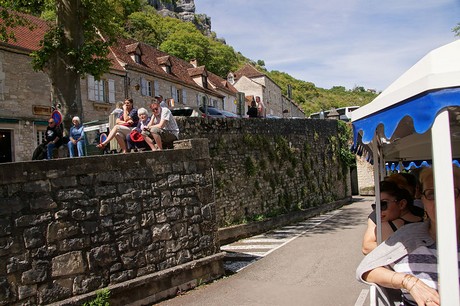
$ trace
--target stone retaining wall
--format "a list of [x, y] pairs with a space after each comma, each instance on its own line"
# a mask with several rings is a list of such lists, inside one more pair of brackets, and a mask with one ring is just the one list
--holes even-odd
[[257, 219], [262, 216], [268, 217], [318, 206], [351, 196], [351, 188], [348, 169], [342, 165], [340, 157], [340, 147], [338, 136], [337, 120], [287, 119], [227, 119], [185, 118], [177, 118], [181, 133], [181, 140], [196, 137], [209, 139], [209, 147], [215, 183], [214, 192], [219, 228]]
[[[159, 272], [213, 256], [220, 262], [216, 218], [212, 190], [208, 141], [201, 139], [180, 142], [181, 150], [98, 156], [94, 157], [0, 164], [0, 305], [21, 304], [46, 304], [89, 293], [94, 290], [154, 275]], [[222, 264], [210, 262], [211, 269], [201, 268], [202, 275], [196, 271], [192, 276], [207, 281], [223, 275]], [[156, 293], [141, 286], [142, 290], [137, 291], [130, 286], [120, 297], [131, 297], [131, 302]], [[185, 284], [194, 279], [181, 278]]]
[[349, 197], [351, 193], [348, 171], [341, 163], [337, 124], [335, 120], [295, 120], [178, 118], [182, 140], [176, 142], [174, 150], [14, 163], [0, 165], [0, 305], [13, 304], [45, 304], [54, 303], [75, 305], [93, 297], [96, 289], [108, 287], [114, 293], [111, 303], [117, 305], [139, 301], [153, 301], [197, 284], [197, 279], [204, 282], [214, 279], [223, 274], [218, 234], [218, 228], [285, 214], [291, 216]]

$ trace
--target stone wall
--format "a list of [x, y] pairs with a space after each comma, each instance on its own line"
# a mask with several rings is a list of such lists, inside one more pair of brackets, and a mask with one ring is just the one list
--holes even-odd
[[[96, 289], [108, 287], [113, 295], [112, 305], [122, 305], [128, 301], [142, 300], [152, 302], [149, 298], [161, 296], [155, 289], [174, 295], [175, 289], [181, 290], [218, 277], [223, 273], [217, 232], [218, 228], [323, 206], [351, 195], [348, 171], [340, 161], [337, 120], [287, 119], [214, 119], [177, 117], [181, 132], [181, 140], [175, 143], [175, 150], [85, 157], [81, 158], [0, 164], [0, 305], [13, 304], [44, 304], [64, 300], [66, 305], [75, 305], [93, 296]], [[177, 275], [182, 270], [193, 279]]]
[[[107, 286], [122, 298], [131, 302], [156, 293], [147, 286], [159, 286], [157, 273], [209, 257], [217, 258], [208, 264], [215, 266], [202, 275], [194, 270], [193, 277], [205, 281], [221, 276], [224, 271], [214, 262], [219, 259], [219, 247], [210, 166], [208, 143], [206, 139], [178, 142], [184, 148], [171, 151], [110, 155], [70, 159], [0, 164], [0, 305], [24, 304], [29, 305], [46, 304], [85, 294]], [[185, 282], [191, 281], [175, 275], [175, 279], [163, 283], [174, 284], [179, 279]], [[131, 283], [135, 280], [143, 280], [139, 290]], [[127, 282], [131, 285], [119, 286]], [[150, 276], [151, 282], [145, 282]]]
[[342, 166], [339, 152], [337, 120], [285, 119], [217, 119], [209, 120], [205, 118], [176, 118], [181, 130], [180, 139], [195, 138], [208, 138], [214, 178], [214, 188], [212, 196], [215, 197], [218, 224], [221, 227], [241, 222], [317, 206], [350, 196], [351, 190], [349, 183], [349, 169]]
[[371, 196], [375, 195], [374, 186], [374, 178], [373, 165], [368, 162], [364, 158], [357, 156], [356, 158], [358, 178], [359, 194], [365, 196]]

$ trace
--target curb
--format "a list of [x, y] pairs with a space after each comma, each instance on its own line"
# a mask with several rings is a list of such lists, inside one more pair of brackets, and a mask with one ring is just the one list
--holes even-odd
[[219, 240], [221, 245], [229, 244], [238, 240], [259, 234], [275, 228], [304, 220], [341, 207], [346, 204], [349, 204], [353, 201], [351, 196], [343, 199], [325, 204], [318, 207], [292, 212], [268, 219], [260, 221], [255, 221], [250, 223], [221, 228], [218, 231]]

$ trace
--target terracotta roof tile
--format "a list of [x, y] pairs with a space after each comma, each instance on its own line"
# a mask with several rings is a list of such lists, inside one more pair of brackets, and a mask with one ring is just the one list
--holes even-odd
[[[13, 46], [27, 51], [37, 51], [40, 47], [40, 42], [43, 38], [46, 31], [50, 28], [46, 21], [34, 16], [18, 13], [17, 14], [25, 18], [30, 24], [25, 26], [18, 26], [8, 29], [8, 31], [14, 33], [15, 39], [9, 39], [8, 42], [1, 42], [0, 44], [5, 45]], [[30, 26], [33, 26], [31, 30]], [[3, 20], [0, 21], [3, 22]]]
[[243, 76], [245, 76], [249, 78], [253, 78], [258, 77], [265, 76], [265, 74], [259, 71], [253, 66], [250, 64], [246, 64], [246, 65], [237, 71], [235, 73], [235, 79], [238, 79], [242, 77]]
[[126, 46], [125, 49], [126, 47], [126, 51], [128, 54], [133, 53], [135, 52], [139, 45], [139, 43], [137, 42]]
[[[211, 89], [206, 89], [197, 85], [190, 76], [189, 69], [195, 69], [193, 65], [186, 61], [170, 55], [142, 42], [139, 42], [139, 47], [142, 53], [142, 63], [136, 63], [129, 55], [126, 51], [126, 46], [138, 42], [132, 39], [120, 38], [111, 48], [117, 59], [127, 66], [127, 69], [133, 68], [148, 74], [154, 74], [170, 80], [172, 82], [179, 82], [187, 85], [200, 91], [205, 91], [218, 97], [222, 97], [222, 95]], [[160, 61], [162, 63], [167, 56], [171, 66], [171, 75], [164, 71], [160, 65]], [[205, 71], [204, 66], [196, 68]]]
[[[218, 97], [224, 97], [215, 90], [203, 88], [197, 85], [189, 75], [189, 69], [205, 72], [211, 77], [210, 81], [221, 90], [232, 87], [222, 86], [223, 79], [206, 71], [204, 66], [196, 68], [188, 62], [170, 55], [144, 43], [131, 39], [121, 38], [109, 48], [113, 52], [109, 52], [108, 58], [112, 60], [112, 69], [119, 71], [125, 71], [125, 69], [133, 68], [148, 74], [153, 73], [171, 81], [185, 84], [199, 91], [207, 92]], [[8, 43], [0, 42], [0, 45], [12, 46], [27, 51], [34, 51], [40, 49], [40, 43], [49, 27], [46, 21], [33, 16], [24, 14], [23, 16], [35, 26], [31, 31], [28, 27], [16, 27], [12, 29], [16, 37], [16, 41], [10, 40]], [[142, 55], [142, 63], [138, 64], [131, 58], [130, 53], [134, 52], [136, 48], [140, 48]], [[165, 61], [169, 61], [171, 65], [171, 75], [164, 71], [160, 65], [165, 63]]]
[[202, 66], [198, 67], [194, 67], [187, 69], [190, 76], [193, 77], [199, 75], [203, 75], [203, 74], [207, 75], [207, 70], [206, 72], [205, 66]]
[[158, 57], [157, 60], [159, 65], [168, 65], [170, 64], [169, 59], [170, 56], [168, 55], [166, 56]]

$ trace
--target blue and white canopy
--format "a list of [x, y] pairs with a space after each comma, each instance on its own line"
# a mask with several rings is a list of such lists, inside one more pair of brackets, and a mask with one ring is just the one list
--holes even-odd
[[[386, 161], [409, 161], [432, 160], [434, 170], [436, 195], [437, 240], [441, 289], [441, 304], [460, 306], [460, 301], [458, 269], [457, 243], [452, 171], [452, 160], [460, 158], [460, 39], [430, 52], [381, 93], [375, 100], [352, 113], [352, 119], [356, 152], [371, 147], [371, 155], [374, 162], [376, 197], [379, 197], [378, 182]], [[380, 212], [377, 208], [378, 222]]]

